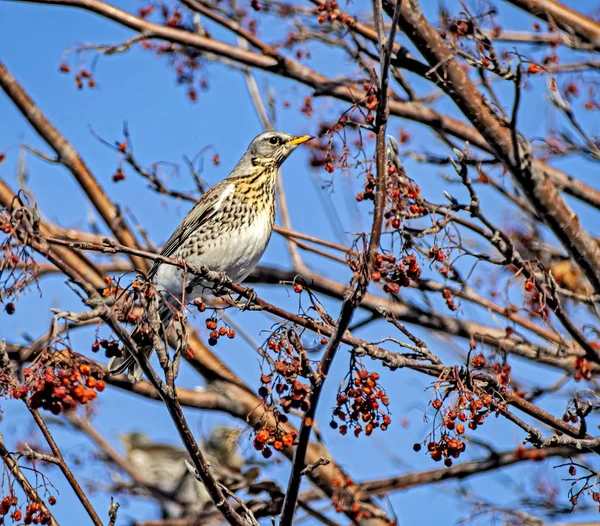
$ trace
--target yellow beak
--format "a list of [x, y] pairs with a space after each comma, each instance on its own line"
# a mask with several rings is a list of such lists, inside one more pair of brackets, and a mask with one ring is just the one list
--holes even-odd
[[299, 136], [289, 141], [288, 144], [295, 145], [299, 145], [313, 139], [313, 137], [309, 135], [305, 135], [303, 136]]

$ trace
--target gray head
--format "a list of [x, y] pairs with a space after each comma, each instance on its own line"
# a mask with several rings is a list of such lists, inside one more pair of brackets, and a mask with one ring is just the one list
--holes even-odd
[[297, 146], [313, 138], [309, 135], [296, 136], [281, 132], [273, 131], [269, 131], [260, 134], [253, 139], [239, 163], [237, 167], [268, 165], [279, 167]]

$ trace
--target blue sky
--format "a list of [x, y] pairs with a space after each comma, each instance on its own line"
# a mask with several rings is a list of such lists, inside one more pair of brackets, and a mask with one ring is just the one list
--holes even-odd
[[[206, 154], [202, 175], [211, 185], [225, 177], [261, 127], [254, 110], [242, 74], [212, 63], [206, 72], [211, 89], [200, 93], [198, 103], [191, 103], [164, 60], [137, 48], [118, 56], [100, 58], [96, 68], [97, 89], [77, 89], [71, 76], [57, 72], [64, 51], [83, 43], [117, 43], [131, 36], [130, 32], [91, 14], [64, 8], [0, 2], [0, 58], [57, 128], [73, 143], [110, 197], [139, 220], [157, 244], [162, 244], [189, 208], [189, 203], [177, 203], [149, 191], [142, 180], [125, 167], [127, 179], [116, 185], [112, 181], [119, 157], [94, 138], [90, 129], [110, 142], [121, 140], [123, 121], [128, 121], [137, 158], [146, 166], [161, 160], [181, 165], [181, 174], [169, 178], [169, 184], [184, 190], [194, 187], [182, 161], [183, 156], [192, 157], [208, 145], [220, 154], [221, 165], [211, 164], [212, 150]], [[326, 442], [339, 462], [348, 468], [356, 481], [439, 467], [426, 457], [412, 452], [411, 444], [423, 438], [431, 427], [422, 418], [431, 394], [428, 380], [410, 371], [389, 372], [375, 364], [366, 364], [379, 372], [391, 398], [394, 423], [387, 432], [368, 438], [341, 437], [326, 426], [337, 388], [347, 368], [346, 351], [341, 350], [323, 396], [319, 415]], [[357, 208], [351, 198], [361, 185], [356, 176], [335, 171], [334, 190], [321, 188], [328, 174], [308, 168], [308, 152], [298, 149], [282, 170], [295, 229], [347, 244], [353, 239], [331, 225], [322, 203], [336, 211], [347, 232], [357, 232], [369, 225], [368, 205]], [[93, 210], [67, 171], [27, 155], [28, 180], [45, 218], [60, 225], [87, 228]], [[94, 405], [94, 423], [101, 432], [115, 442], [117, 432], [143, 430], [159, 441], [177, 443], [177, 436], [162, 405], [108, 389]], [[45, 277], [40, 284], [42, 296], [34, 289], [19, 299], [14, 317], [0, 312], [0, 337], [19, 342], [26, 334], [36, 337], [48, 328], [51, 306], [81, 311], [82, 305], [58, 277]], [[388, 503], [398, 516], [400, 524], [452, 524], [469, 513], [469, 503], [458, 497], [453, 482], [439, 486], [425, 487], [392, 495]], [[47, 148], [5, 95], [0, 94], [0, 148], [8, 157], [0, 167], [0, 177], [16, 189], [15, 175], [19, 143], [25, 143], [48, 153]], [[257, 77], [260, 88], [273, 90], [279, 100], [277, 128], [295, 134], [314, 133], [316, 124], [298, 111], [309, 90], [260, 72]], [[556, 482], [561, 475], [543, 465], [529, 465], [466, 481], [463, 486], [477, 495], [488, 495], [509, 506], [523, 477], [533, 481], [532, 472]], [[76, 469], [84, 481], [109, 480], [106, 468], [91, 456], [83, 436], [54, 425], [56, 437], [70, 455], [85, 459]], [[258, 387], [258, 356], [239, 339], [219, 344], [215, 352], [251, 386]], [[528, 137], [542, 136], [547, 125], [558, 120], [540, 91], [528, 93], [520, 117]], [[51, 479], [61, 493], [54, 513], [61, 524], [86, 524], [86, 516], [57, 470], [50, 470]], [[426, 196], [439, 200], [444, 186], [439, 174], [451, 172], [406, 159], [407, 173], [420, 184]], [[16, 402], [2, 402], [3, 416], [0, 427], [11, 443], [33, 425]], [[499, 450], [517, 446], [524, 437], [519, 429], [491, 418], [478, 438], [492, 439]], [[447, 153], [421, 125], [391, 119], [390, 134], [403, 127], [414, 136], [410, 147]], [[272, 320], [259, 312], [233, 315], [259, 343], [265, 339]], [[133, 498], [123, 500], [119, 524], [129, 516], [141, 520], [157, 516], [154, 504]], [[425, 331], [416, 331], [448, 363], [455, 361], [454, 344], [464, 351], [466, 342], [449, 342]], [[188, 411], [191, 428], [201, 436], [214, 424], [228, 421], [225, 415]], [[290, 262], [281, 237], [274, 236], [262, 263], [286, 268]], [[297, 298], [286, 290], [258, 287], [258, 292], [286, 309], [295, 310]], [[305, 259], [315, 270], [345, 282], [350, 273], [319, 258], [306, 255]], [[480, 195], [490, 208], [490, 217], [501, 223], [515, 220], [516, 213], [495, 209], [495, 194], [483, 188]], [[593, 169], [581, 160], [574, 157], [564, 164], [568, 171], [597, 186]], [[308, 64], [324, 73], [336, 72], [338, 56], [323, 51]], [[550, 384], [556, 373], [520, 363], [518, 371], [520, 378], [537, 377]], [[514, 9], [502, 6], [507, 29], [529, 28], [529, 22]], [[92, 341], [91, 331], [79, 331], [71, 337], [75, 349], [86, 354]], [[315, 101], [317, 112], [330, 118], [344, 106], [326, 99]], [[290, 465], [284, 461], [268, 470], [267, 475], [285, 483]], [[99, 513], [105, 518], [110, 495], [98, 491], [92, 499]], [[387, 327], [379, 321], [358, 334], [367, 339], [377, 339]], [[458, 315], [489, 323], [488, 315], [466, 305]], [[184, 367], [179, 383], [190, 388], [201, 384], [201, 380]], [[586, 208], [578, 206], [582, 221], [598, 234], [598, 224]], [[552, 397], [543, 404], [560, 415], [562, 405]], [[471, 445], [465, 459], [485, 455], [485, 451]], [[325, 306], [335, 315], [337, 303], [324, 299]], [[427, 12], [435, 12], [436, 3], [422, 1]], [[595, 115], [582, 114], [583, 123], [590, 126]], [[126, 10], [138, 2], [114, 2]], [[511, 101], [509, 92], [500, 91], [506, 105]], [[292, 109], [283, 109], [281, 101], [292, 100]], [[450, 191], [463, 198], [463, 191], [454, 185]], [[424, 83], [414, 82], [424, 92], [431, 90]], [[451, 109], [447, 101], [438, 107], [442, 112]], [[232, 39], [215, 29], [214, 37]], [[543, 79], [532, 79], [534, 87], [544, 84]], [[250, 441], [242, 444], [251, 456]], [[201, 317], [192, 324], [202, 328]], [[566, 502], [566, 484], [561, 495]]]

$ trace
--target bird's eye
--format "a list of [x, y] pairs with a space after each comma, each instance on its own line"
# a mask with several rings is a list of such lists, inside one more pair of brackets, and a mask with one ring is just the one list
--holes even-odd
[[269, 138], [269, 143], [273, 145], [275, 145], [279, 144], [280, 141], [278, 137], [274, 136], [273, 136]]

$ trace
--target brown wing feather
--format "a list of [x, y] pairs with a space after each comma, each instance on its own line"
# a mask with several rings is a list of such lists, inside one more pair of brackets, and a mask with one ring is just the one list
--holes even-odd
[[[194, 206], [173, 233], [164, 245], [160, 253], [161, 256], [168, 257], [172, 257], [187, 238], [189, 234], [199, 228], [213, 217], [219, 209], [220, 201], [223, 193], [232, 182], [225, 180], [219, 183], [207, 191]], [[151, 278], [155, 275], [161, 263], [157, 260], [149, 271], [148, 277]]]

